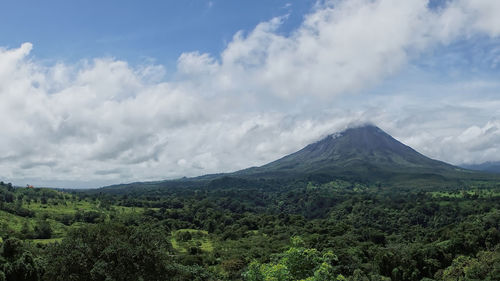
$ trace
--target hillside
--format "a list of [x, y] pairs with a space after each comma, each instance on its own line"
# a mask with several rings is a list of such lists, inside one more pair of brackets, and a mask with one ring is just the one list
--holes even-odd
[[[58, 191], [41, 188], [16, 188], [9, 184], [0, 187], [0, 280], [12, 281], [121, 280], [198, 280], [203, 281], [226, 280], [254, 281], [268, 280], [462, 280], [497, 280], [500, 275], [500, 181], [472, 179], [484, 175], [467, 171], [426, 157], [397, 141], [376, 127], [370, 126], [346, 130], [314, 143], [295, 153], [263, 166], [233, 173], [170, 181], [128, 184], [94, 190]], [[376, 181], [382, 173], [387, 173], [386, 182]], [[277, 273], [285, 277], [281, 279], [272, 279]], [[342, 171], [350, 171], [351, 180]]]
[[298, 181], [323, 183], [335, 180], [343, 180], [351, 182], [361, 182], [367, 184], [382, 184], [386, 186], [408, 186], [427, 187], [463, 185], [465, 181], [474, 180], [496, 181], [500, 178], [497, 176], [454, 166], [425, 156], [395, 139], [376, 126], [370, 125], [365, 125], [329, 135], [321, 140], [310, 144], [298, 151], [282, 158], [259, 167], [254, 167], [230, 173], [211, 174], [193, 178], [185, 178], [177, 180], [124, 184], [103, 188], [107, 192], [123, 189], [155, 189], [165, 187], [200, 187], [205, 186], [213, 188], [240, 187], [250, 188], [255, 187], [272, 188], [285, 186], [289, 183]]
[[330, 135], [321, 140], [311, 144], [296, 152], [263, 166], [249, 169], [234, 173], [236, 175], [258, 177], [268, 177], [298, 175], [316, 175], [320, 174], [332, 178], [337, 177], [355, 180], [382, 181], [386, 183], [407, 177], [412, 178], [420, 178], [457, 179], [471, 176], [472, 172], [443, 162], [431, 159], [419, 153], [410, 147], [401, 143], [374, 125], [367, 125], [350, 129]]

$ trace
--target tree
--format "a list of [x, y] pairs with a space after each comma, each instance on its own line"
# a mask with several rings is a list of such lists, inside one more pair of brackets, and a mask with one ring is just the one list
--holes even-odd
[[0, 270], [0, 280], [4, 280], [29, 281], [40, 281], [43, 274], [43, 267], [40, 259], [35, 257], [30, 250], [21, 240], [14, 238], [10, 238], [4, 241], [2, 254], [5, 259], [5, 262]]
[[172, 250], [170, 243], [166, 238], [166, 234], [159, 229], [146, 225], [135, 227], [126, 227], [119, 224], [103, 223], [96, 225], [92, 225], [71, 231], [61, 243], [52, 245], [48, 247], [47, 272], [46, 276], [47, 280], [59, 281], [72, 280], [76, 281], [111, 280], [169, 280], [177, 273], [169, 254]]
[[451, 265], [443, 271], [442, 276], [435, 276], [440, 279], [445, 280], [496, 280], [500, 274], [500, 251], [484, 251], [479, 253], [476, 258], [464, 256], [460, 256], [454, 259], [452, 265]]
[[23, 238], [28, 239], [33, 238], [33, 236], [34, 234], [27, 221], [24, 221], [21, 230], [21, 234]]
[[277, 261], [265, 264], [261, 264], [255, 261], [250, 264], [243, 276], [247, 281], [289, 281], [300, 280], [315, 281], [338, 280], [346, 280], [343, 276], [335, 272], [333, 264], [337, 262], [337, 258], [332, 252], [327, 252], [323, 254], [315, 249], [305, 248], [304, 243], [299, 237], [292, 237], [292, 245], [286, 252], [282, 253]]
[[38, 239], [47, 239], [51, 238], [52, 234], [52, 229], [50, 223], [46, 220], [40, 220], [37, 223], [36, 227], [35, 225], [35, 234]]
[[24, 252], [19, 258], [14, 261], [7, 267], [6, 274], [6, 280], [27, 281], [37, 281], [41, 280], [43, 273], [43, 269], [38, 259], [37, 259], [29, 252]]

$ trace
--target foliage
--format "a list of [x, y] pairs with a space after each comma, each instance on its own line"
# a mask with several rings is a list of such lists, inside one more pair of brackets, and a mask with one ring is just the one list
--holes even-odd
[[36, 281], [41, 280], [44, 270], [43, 261], [32, 253], [33, 249], [31, 249], [21, 241], [15, 238], [8, 238], [2, 244], [2, 259], [0, 259], [0, 279], [22, 281]]
[[60, 191], [36, 188], [32, 189], [0, 186], [0, 280], [207, 280], [398, 280], [498, 280], [500, 233], [500, 186], [497, 182], [479, 181], [463, 182], [459, 185], [437, 185], [419, 188], [339, 179], [331, 181], [312, 176], [306, 180], [244, 180], [224, 179], [202, 183], [187, 181], [181, 185], [157, 183], [146, 188], [112, 188], [94, 191]]
[[146, 225], [138, 227], [127, 227], [115, 224], [100, 224], [71, 231], [61, 243], [50, 245], [47, 268], [47, 279], [56, 281], [61, 280], [162, 280], [166, 277], [172, 275], [170, 266], [171, 260], [169, 256], [171, 248], [165, 237], [165, 233]]
[[451, 266], [445, 269], [443, 273], [440, 272], [435, 276], [440, 279], [447, 280], [496, 280], [500, 275], [500, 249], [496, 249], [495, 251], [483, 251], [478, 253], [476, 257], [470, 257], [461, 255], [454, 259]]
[[285, 252], [279, 255], [279, 259], [273, 262], [261, 264], [255, 261], [251, 263], [248, 269], [243, 275], [246, 281], [281, 281], [304, 280], [313, 281], [336, 280], [344, 280], [343, 276], [335, 273], [333, 265], [337, 262], [337, 258], [333, 253], [329, 252], [322, 254], [317, 250], [303, 247], [304, 242], [297, 237], [292, 237], [292, 246]]

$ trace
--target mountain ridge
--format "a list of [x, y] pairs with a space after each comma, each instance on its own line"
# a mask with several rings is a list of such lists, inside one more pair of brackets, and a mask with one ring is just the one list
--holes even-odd
[[500, 173], [500, 161], [488, 161], [478, 164], [465, 164], [459, 165], [463, 168], [471, 170], [486, 172], [493, 173]]

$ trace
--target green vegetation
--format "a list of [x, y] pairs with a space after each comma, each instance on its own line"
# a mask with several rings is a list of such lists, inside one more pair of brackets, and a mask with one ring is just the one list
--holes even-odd
[[180, 229], [172, 232], [170, 241], [174, 249], [182, 253], [187, 253], [190, 251], [196, 251], [213, 252], [213, 242], [211, 241], [207, 231], [202, 230], [190, 229]]
[[498, 177], [464, 170], [423, 156], [372, 126], [345, 131], [340, 137], [330, 137], [265, 166], [222, 175], [209, 175], [192, 179], [131, 184], [86, 191], [62, 191], [34, 188], [14, 188], [11, 184], [0, 183], [0, 281], [44, 281], [211, 280], [282, 281], [309, 280], [397, 280], [500, 280], [500, 181]]
[[299, 237], [292, 237], [292, 247], [283, 253], [278, 255], [273, 262], [262, 264], [254, 261], [249, 265], [247, 271], [242, 275], [245, 279], [250, 281], [279, 280], [299, 280], [316, 281], [339, 280], [346, 280], [344, 276], [335, 273], [335, 269], [333, 265], [337, 263], [338, 259], [333, 253], [329, 251], [323, 254], [315, 249], [308, 249], [304, 248], [304, 243]]
[[266, 179], [243, 186], [237, 179], [214, 181], [204, 185], [181, 187], [114, 188], [89, 191], [64, 192], [47, 189], [15, 188], [0, 184], [0, 280], [248, 280], [498, 280], [500, 264], [500, 186], [494, 181], [472, 181], [456, 187], [411, 188], [387, 186], [373, 183], [338, 180], [323, 182], [319, 180], [272, 182]]
[[107, 205], [100, 201], [95, 199], [89, 199], [83, 200], [76, 196], [64, 192], [47, 189], [9, 188], [5, 184], [0, 186], [0, 225], [2, 226], [0, 230], [0, 237], [8, 237], [13, 236], [20, 239], [33, 241], [33, 242], [45, 244], [51, 241], [58, 241], [62, 239], [71, 228], [77, 228], [89, 223], [96, 223], [109, 221], [118, 215], [130, 215], [144, 213], [144, 208]]

